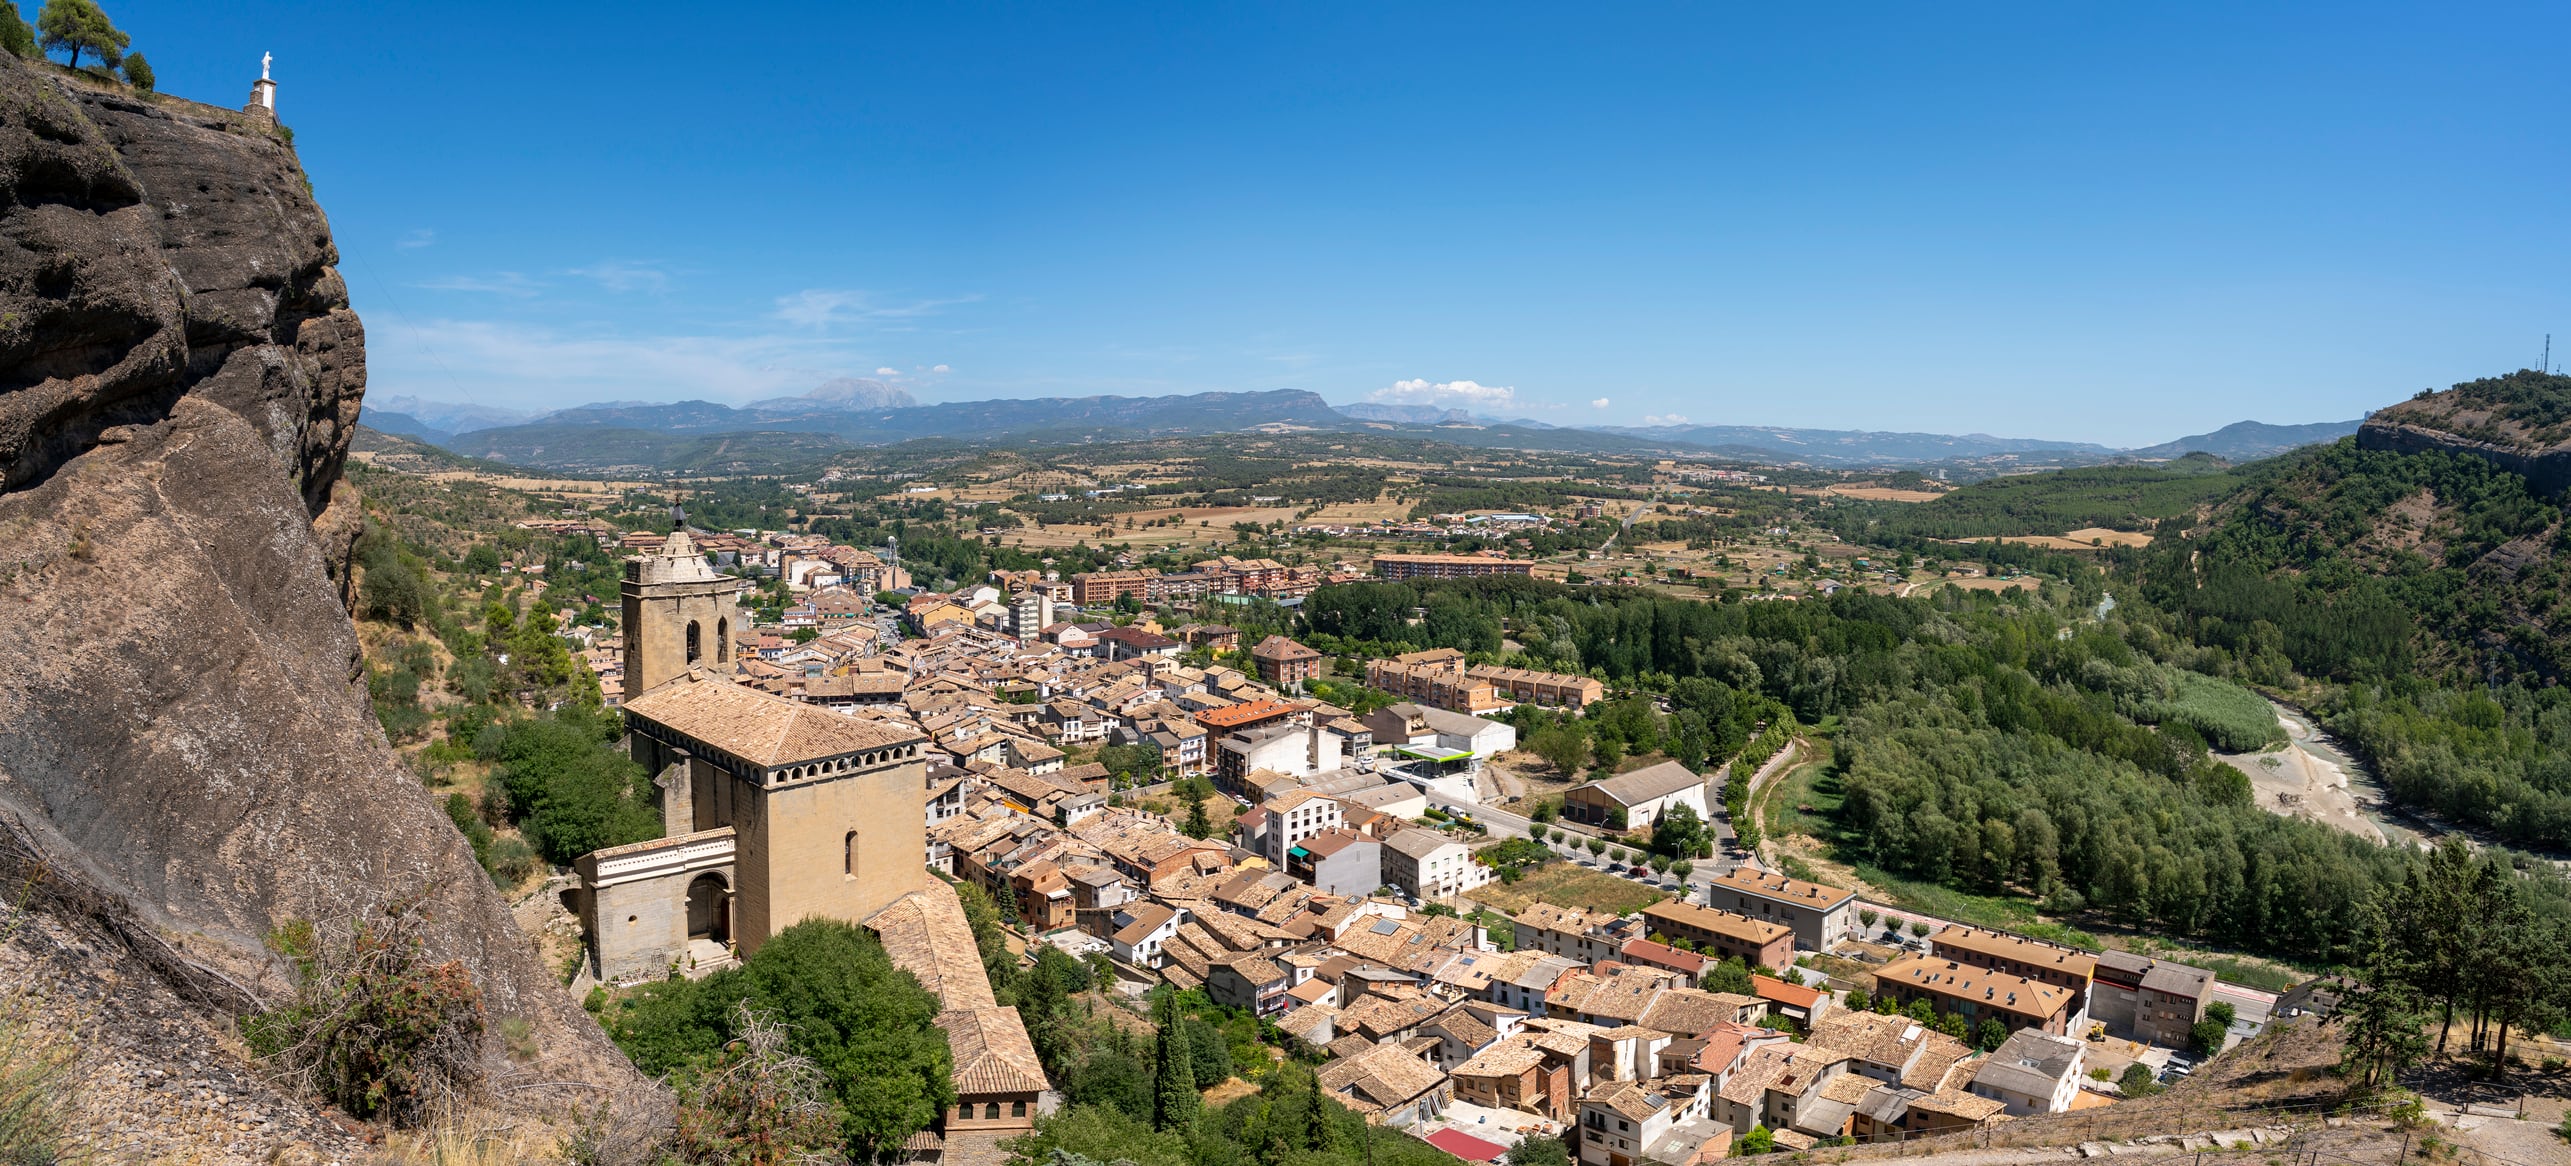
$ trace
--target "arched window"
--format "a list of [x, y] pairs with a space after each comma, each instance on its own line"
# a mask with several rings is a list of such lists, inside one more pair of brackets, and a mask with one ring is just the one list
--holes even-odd
[[1001, 1116], [999, 1103], [995, 1101], [986, 1104], [984, 1116], [986, 1120], [997, 1119]]
[[844, 837], [844, 868], [846, 876], [854, 878], [858, 836], [856, 831], [850, 830]]
[[1011, 1103], [1011, 1116], [1022, 1118], [1026, 1116], [1026, 1102], [1022, 1100], [1016, 1100]]
[[730, 662], [730, 639], [727, 618], [718, 620], [716, 631], [716, 660], [718, 664]]
[[685, 659], [688, 664], [695, 664], [701, 656], [701, 636], [700, 625], [695, 621], [690, 621], [687, 626], [685, 640]]

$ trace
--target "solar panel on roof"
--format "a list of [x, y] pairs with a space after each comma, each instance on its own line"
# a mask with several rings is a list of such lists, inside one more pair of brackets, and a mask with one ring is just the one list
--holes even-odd
[[1374, 934], [1383, 935], [1389, 935], [1394, 933], [1399, 929], [1397, 921], [1389, 919], [1384, 919], [1378, 921], [1371, 929]]

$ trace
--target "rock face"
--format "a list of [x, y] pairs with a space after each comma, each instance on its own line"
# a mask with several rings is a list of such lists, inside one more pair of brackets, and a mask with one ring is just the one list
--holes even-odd
[[494, 1069], [604, 1082], [632, 1072], [544, 967], [440, 809], [390, 752], [364, 698], [360, 653], [343, 594], [357, 506], [339, 476], [365, 385], [363, 329], [350, 307], [326, 221], [285, 138], [268, 120], [129, 91], [0, 54], [0, 645], [0, 826], [70, 899], [99, 904], [139, 955], [200, 1004], [232, 1012], [281, 998], [289, 982], [263, 938], [285, 920], [345, 918], [427, 889], [434, 954], [468, 964], [493, 1022], [527, 1020], [542, 1052], [537, 1062]]
[[2510, 376], [2466, 383], [2444, 391], [2426, 393], [2371, 414], [2358, 431], [2359, 448], [2406, 453], [2441, 452], [2479, 457], [2525, 477], [2536, 493], [2555, 494], [2571, 487], [2571, 437], [2561, 419], [2565, 398], [2571, 398], [2571, 378], [2524, 371]]

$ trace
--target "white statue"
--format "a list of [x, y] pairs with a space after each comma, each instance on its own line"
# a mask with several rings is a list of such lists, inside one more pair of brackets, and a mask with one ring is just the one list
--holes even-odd
[[273, 58], [271, 53], [263, 52], [262, 63], [262, 81], [271, 80], [270, 69]]

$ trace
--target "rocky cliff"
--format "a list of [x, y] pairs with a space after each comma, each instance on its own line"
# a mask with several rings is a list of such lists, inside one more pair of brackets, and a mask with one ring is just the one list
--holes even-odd
[[493, 1022], [524, 1018], [541, 1053], [531, 1064], [493, 1057], [503, 1078], [601, 1081], [630, 1071], [544, 968], [443, 814], [391, 753], [364, 700], [360, 651], [343, 599], [356, 506], [339, 477], [365, 384], [363, 328], [350, 306], [327, 223], [285, 135], [266, 118], [151, 96], [0, 55], [0, 646], [0, 855], [0, 901], [22, 902], [25, 876], [40, 871], [43, 901], [73, 905], [214, 1017], [280, 999], [289, 981], [263, 940], [282, 920], [347, 918], [428, 887], [434, 952], [468, 964]]
[[2371, 414], [2358, 431], [2359, 448], [2407, 453], [2438, 451], [2479, 457], [2527, 478], [2536, 492], [2552, 494], [2571, 488], [2571, 378], [2524, 370], [2510, 375], [2462, 383], [2444, 391], [2428, 392]]

